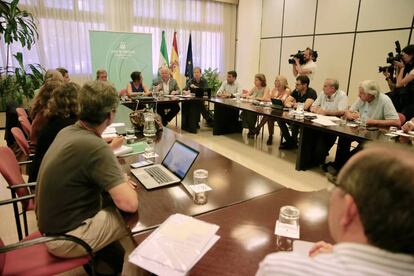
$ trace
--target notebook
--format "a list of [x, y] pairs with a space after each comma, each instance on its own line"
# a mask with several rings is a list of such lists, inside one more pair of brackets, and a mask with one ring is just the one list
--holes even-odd
[[152, 189], [178, 183], [182, 181], [196, 159], [199, 153], [194, 149], [176, 140], [164, 158], [161, 164], [158, 164], [131, 170], [132, 174], [137, 178], [146, 189]]
[[195, 97], [200, 98], [204, 98], [202, 97], [207, 96], [209, 99], [211, 96], [211, 88], [190, 88], [190, 92], [195, 94]]

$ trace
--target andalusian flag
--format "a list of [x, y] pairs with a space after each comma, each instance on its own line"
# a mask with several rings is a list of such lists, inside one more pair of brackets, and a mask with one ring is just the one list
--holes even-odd
[[165, 31], [162, 31], [162, 38], [160, 50], [159, 64], [158, 69], [158, 73], [159, 75], [159, 70], [161, 67], [165, 67], [168, 68], [169, 66], [168, 56], [166, 43], [165, 36]]
[[182, 78], [180, 73], [179, 60], [178, 49], [177, 45], [176, 32], [174, 32], [173, 42], [172, 47], [170, 59], [170, 70], [173, 77], [177, 82], [180, 87], [182, 87]]

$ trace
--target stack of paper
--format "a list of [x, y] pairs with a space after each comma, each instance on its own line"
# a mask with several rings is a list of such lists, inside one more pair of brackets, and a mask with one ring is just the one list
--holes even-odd
[[210, 224], [194, 218], [180, 214], [173, 214], [165, 222], [146, 239], [130, 254], [129, 261], [149, 271], [158, 275], [185, 275], [196, 263], [214, 244], [219, 238], [216, 234], [219, 227], [218, 225]]
[[312, 122], [320, 124], [323, 126], [336, 126], [337, 124], [333, 122], [329, 119], [317, 116], [319, 117], [317, 119], [313, 119]]
[[123, 145], [122, 146], [113, 150], [113, 151], [115, 155], [115, 156], [119, 156], [127, 154], [133, 152], [133, 149], [130, 147]]

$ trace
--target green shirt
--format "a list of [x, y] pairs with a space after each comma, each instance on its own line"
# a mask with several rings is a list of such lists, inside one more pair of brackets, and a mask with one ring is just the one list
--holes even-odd
[[78, 123], [63, 129], [59, 133], [45, 155], [39, 170], [36, 191], [36, 212], [40, 231], [47, 234], [65, 233], [76, 228], [81, 225], [83, 221], [94, 216], [101, 209], [102, 201], [102, 193], [124, 182], [123, 172], [109, 145], [101, 138], [92, 132], [83, 128]]

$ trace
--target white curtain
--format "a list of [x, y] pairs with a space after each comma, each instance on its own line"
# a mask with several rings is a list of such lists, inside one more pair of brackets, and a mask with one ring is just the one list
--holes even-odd
[[[38, 20], [39, 39], [31, 51], [23, 50], [25, 63], [39, 63], [47, 69], [59, 67], [63, 67], [69, 70], [72, 80], [82, 83], [87, 80], [95, 78], [91, 65], [89, 38], [89, 30], [99, 30], [148, 33], [152, 34], [153, 49], [152, 54], [154, 71], [158, 66], [161, 38], [161, 32], [165, 29], [168, 55], [170, 55], [174, 30], [177, 32], [177, 38], [181, 71], [184, 73], [189, 35], [192, 34], [193, 58], [194, 66], [200, 66], [203, 70], [209, 67], [216, 68], [224, 75], [226, 71], [234, 69], [236, 29], [236, 19], [237, 5], [222, 3], [215, 1], [186, 0], [42, 0], [20, 0], [20, 7], [33, 13]], [[0, 60], [5, 64], [5, 48], [3, 44], [0, 48]], [[21, 50], [17, 42], [13, 47], [13, 51]]]

